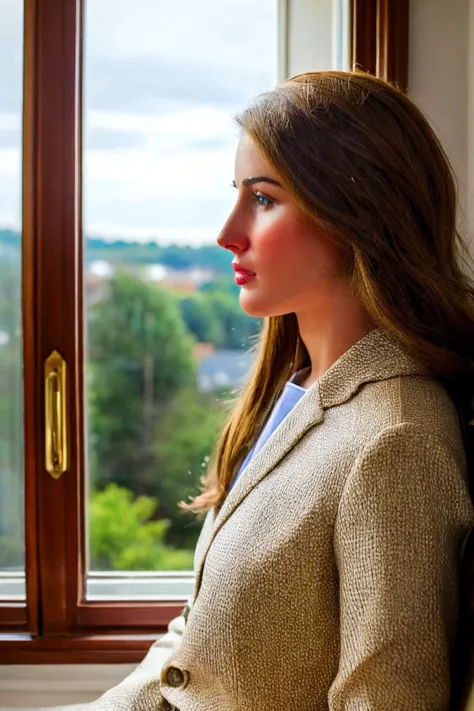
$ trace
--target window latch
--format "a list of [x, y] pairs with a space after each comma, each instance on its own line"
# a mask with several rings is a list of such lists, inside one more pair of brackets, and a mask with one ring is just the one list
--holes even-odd
[[66, 410], [66, 363], [60, 354], [54, 349], [45, 362], [45, 463], [46, 469], [53, 478], [58, 479], [67, 470], [68, 458]]

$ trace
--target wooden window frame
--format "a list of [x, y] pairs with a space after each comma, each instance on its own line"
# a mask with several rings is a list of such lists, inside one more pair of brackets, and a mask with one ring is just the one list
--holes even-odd
[[352, 67], [358, 67], [388, 81], [395, 83], [401, 90], [406, 91], [408, 87], [408, 53], [409, 31], [409, 0], [352, 0]]
[[[22, 233], [24, 368], [26, 603], [0, 604], [0, 663], [140, 662], [151, 643], [166, 631], [168, 622], [180, 612], [185, 602], [86, 602], [82, 597], [85, 575], [83, 501], [84, 483], [82, 293], [81, 174], [81, 134], [82, 0], [24, 0], [24, 26], [23, 187], [23, 224]], [[408, 0], [351, 0], [353, 64], [397, 83], [406, 89], [408, 60]], [[55, 348], [68, 362], [68, 413], [70, 463], [67, 472], [55, 481], [44, 468], [44, 361]]]

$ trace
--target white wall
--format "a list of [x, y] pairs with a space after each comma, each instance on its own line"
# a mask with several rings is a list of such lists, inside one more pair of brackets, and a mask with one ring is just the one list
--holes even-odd
[[287, 75], [292, 76], [302, 72], [324, 70], [332, 66], [333, 56], [333, 0], [291, 0], [286, 3], [287, 9], [287, 26], [288, 58]]
[[469, 235], [471, 244], [474, 244], [474, 216], [467, 192], [472, 194], [473, 182], [474, 114], [473, 110], [474, 52], [474, 0], [411, 0], [410, 10], [409, 65], [409, 92], [430, 120], [453, 163], [459, 183], [460, 205], [460, 229]]

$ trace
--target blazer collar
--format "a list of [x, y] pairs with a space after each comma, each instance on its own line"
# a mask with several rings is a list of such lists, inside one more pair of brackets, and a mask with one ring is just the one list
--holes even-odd
[[352, 345], [326, 372], [315, 384], [319, 386], [324, 409], [341, 404], [353, 397], [364, 383], [378, 381], [402, 375], [428, 375], [428, 369], [420, 362], [408, 354], [391, 334], [377, 327]]
[[320, 424], [324, 419], [325, 410], [350, 400], [365, 383], [382, 380], [402, 375], [427, 375], [428, 371], [423, 364], [410, 356], [392, 336], [382, 329], [377, 328], [372, 330], [356, 342], [310, 387], [285, 418], [259, 452], [250, 462], [241, 476], [227, 496], [215, 520], [208, 544], [203, 551], [196, 570], [195, 597], [199, 589], [203, 565], [210, 546], [218, 531], [252, 490], [284, 457], [296, 444], [309, 429]]

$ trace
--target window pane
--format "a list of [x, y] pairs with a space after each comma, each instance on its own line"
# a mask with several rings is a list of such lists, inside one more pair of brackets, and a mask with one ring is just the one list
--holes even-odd
[[[252, 359], [249, 349], [261, 323], [243, 314], [230, 267], [232, 256], [214, 242], [234, 203], [234, 158], [239, 132], [232, 118], [254, 95], [272, 87], [290, 67], [316, 61], [314, 36], [307, 32], [308, 45], [288, 51], [280, 0], [238, 1], [150, 0], [87, 0], [85, 22], [83, 221], [85, 234], [86, 412], [88, 470], [89, 575], [87, 589], [88, 599], [180, 597], [192, 593], [193, 552], [201, 524], [176, 506], [196, 493], [223, 418], [229, 394], [246, 378]], [[347, 0], [322, 0], [314, 20], [324, 17], [327, 38], [319, 62], [324, 68], [343, 62], [337, 49], [343, 26], [341, 16]], [[292, 18], [300, 23], [307, 2], [290, 1]], [[144, 571], [133, 576], [125, 571]]]
[[23, 37], [23, 4], [17, 0], [2, 0], [0, 7], [0, 599], [24, 598], [24, 507], [22, 403], [22, 313], [21, 284], [21, 176]]
[[[88, 598], [113, 597], [117, 575], [104, 576], [103, 571], [157, 571], [155, 583], [148, 577], [122, 578], [120, 595], [146, 597], [151, 593], [182, 597], [190, 590], [190, 578], [181, 574], [192, 570], [194, 548], [201, 524], [177, 507], [177, 502], [195, 494], [224, 415], [222, 403], [248, 370], [250, 337], [258, 332], [259, 322], [242, 314], [230, 267], [232, 255], [216, 246], [215, 239], [233, 203], [233, 160], [239, 134], [231, 116], [253, 95], [277, 82], [278, 0], [261, 0], [258, 10], [259, 23], [247, 22], [256, 10], [253, 2], [216, 2], [142, 0], [132, 5], [126, 0], [88, 0], [85, 21], [84, 203], [87, 342], [86, 386], [88, 451], [90, 570], [103, 573], [89, 576]], [[258, 64], [247, 59], [258, 55]]]

